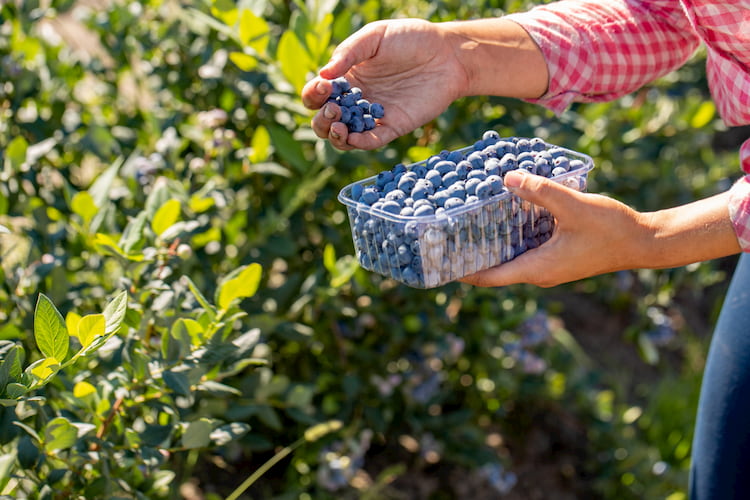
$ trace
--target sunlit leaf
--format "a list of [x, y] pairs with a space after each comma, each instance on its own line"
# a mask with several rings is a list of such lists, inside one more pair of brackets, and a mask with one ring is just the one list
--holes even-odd
[[96, 393], [96, 388], [90, 383], [86, 381], [79, 381], [74, 385], [73, 392], [74, 397], [78, 399], [82, 399], [87, 397]]
[[69, 347], [69, 337], [65, 321], [60, 313], [49, 298], [45, 294], [40, 294], [36, 306], [34, 316], [34, 334], [37, 345], [44, 356], [49, 358], [53, 357], [59, 360], [64, 360], [67, 355]]
[[239, 37], [242, 44], [250, 47], [256, 51], [260, 56], [265, 56], [269, 41], [270, 28], [267, 22], [263, 18], [256, 16], [250, 9], [245, 9], [241, 12], [239, 24]]
[[44, 435], [44, 439], [45, 449], [51, 451], [67, 449], [71, 447], [76, 443], [78, 435], [77, 428], [67, 419], [63, 417], [57, 417], [49, 421], [45, 428]]
[[261, 264], [253, 263], [244, 268], [237, 276], [223, 283], [221, 286], [218, 298], [218, 304], [219, 308], [225, 310], [229, 308], [234, 299], [251, 297], [255, 294], [259, 286], [262, 272]]
[[293, 31], [289, 30], [283, 33], [280, 39], [276, 57], [284, 76], [295, 89], [299, 93], [306, 82], [308, 73], [313, 67], [312, 61], [308, 53]]
[[98, 210], [93, 198], [87, 191], [81, 191], [74, 195], [71, 201], [71, 207], [72, 211], [81, 217], [86, 225], [90, 222], [96, 214]]
[[60, 367], [60, 362], [54, 357], [46, 357], [36, 362], [28, 367], [27, 370], [42, 381], [46, 381], [50, 377], [59, 371]]
[[270, 155], [271, 138], [269, 132], [263, 125], [259, 125], [255, 130], [251, 142], [251, 150], [249, 157], [251, 163], [259, 163], [267, 160]]
[[175, 199], [170, 199], [163, 204], [156, 212], [151, 222], [152, 230], [158, 235], [160, 235], [176, 222], [179, 218], [181, 207], [180, 201]]
[[691, 127], [696, 128], [702, 128], [712, 121], [716, 113], [716, 107], [712, 100], [707, 100], [702, 102], [690, 120]]
[[118, 331], [125, 317], [127, 310], [128, 295], [126, 291], [122, 291], [113, 299], [108, 303], [103, 312], [106, 322], [105, 331], [105, 335], [109, 335]]
[[78, 323], [78, 331], [77, 335], [83, 347], [88, 347], [94, 339], [105, 334], [105, 316], [102, 314], [93, 314], [82, 317]]
[[252, 71], [258, 67], [258, 59], [251, 55], [242, 52], [234, 51], [229, 53], [229, 58], [239, 69], [243, 71], [248, 72]]

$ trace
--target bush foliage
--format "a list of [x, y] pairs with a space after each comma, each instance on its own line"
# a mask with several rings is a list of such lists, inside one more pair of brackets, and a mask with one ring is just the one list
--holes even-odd
[[[10, 498], [182, 498], [190, 484], [212, 498], [249, 495], [255, 498], [409, 498], [421, 476], [438, 478], [429, 498], [458, 498], [463, 490], [449, 478], [459, 474], [499, 496], [524, 488], [523, 449], [535, 428], [550, 433], [549, 454], [575, 451], [574, 467], [555, 469], [561, 482], [592, 498], [679, 498], [684, 495], [692, 420], [706, 332], [726, 276], [721, 261], [672, 270], [616, 273], [545, 291], [523, 286], [480, 291], [457, 283], [431, 290], [412, 290], [360, 269], [354, 258], [348, 220], [335, 195], [345, 184], [396, 164], [469, 144], [490, 127], [505, 135], [537, 135], [595, 157], [589, 189], [614, 196], [645, 211], [667, 207], [723, 190], [738, 167], [735, 154], [711, 148], [719, 123], [706, 92], [702, 56], [643, 90], [613, 103], [578, 105], [559, 117], [528, 103], [482, 96], [458, 101], [437, 120], [378, 151], [340, 153], [315, 138], [298, 94], [303, 84], [327, 59], [335, 45], [367, 21], [411, 15], [438, 21], [498, 15], [528, 7], [528, 2], [489, 0], [424, 2], [300, 0], [89, 2], [34, 0], [4, 3], [0, 8], [0, 313], [0, 494]], [[578, 332], [561, 321], [578, 304], [560, 297], [579, 297], [624, 319], [610, 349], [639, 349], [642, 364], [660, 377], [650, 394], [620, 379], [576, 342]], [[696, 323], [684, 314], [695, 301], [707, 316]], [[558, 418], [575, 421], [573, 437], [561, 436]]]

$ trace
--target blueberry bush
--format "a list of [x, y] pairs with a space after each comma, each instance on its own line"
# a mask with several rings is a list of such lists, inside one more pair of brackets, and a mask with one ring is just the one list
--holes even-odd
[[670, 270], [613, 273], [545, 291], [525, 286], [485, 290], [454, 283], [418, 290], [359, 266], [346, 209], [336, 198], [342, 187], [385, 170], [471, 145], [488, 129], [504, 137], [537, 137], [593, 157], [588, 191], [607, 193], [643, 210], [654, 210], [724, 190], [739, 170], [731, 132], [723, 129], [708, 97], [701, 52], [682, 69], [614, 103], [577, 105], [559, 117], [528, 103], [485, 96], [459, 100], [433, 122], [377, 151], [339, 153], [313, 135], [298, 92], [340, 41], [363, 24], [380, 18], [415, 16], [437, 21], [497, 15], [526, 8], [530, 2], [490, 0], [453, 1], [249, 0], [160, 1], [32, 0], [0, 3], [0, 495], [4, 498], [60, 499], [135, 498], [567, 498], [684, 498], [694, 411], [706, 343], [733, 261], [727, 259]]

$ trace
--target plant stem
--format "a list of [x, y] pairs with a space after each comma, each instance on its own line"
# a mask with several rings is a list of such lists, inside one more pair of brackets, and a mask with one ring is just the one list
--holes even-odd
[[299, 439], [292, 444], [283, 448], [267, 461], [252, 474], [237, 488], [225, 499], [227, 500], [237, 500], [241, 494], [272, 467], [306, 441], [304, 437]]

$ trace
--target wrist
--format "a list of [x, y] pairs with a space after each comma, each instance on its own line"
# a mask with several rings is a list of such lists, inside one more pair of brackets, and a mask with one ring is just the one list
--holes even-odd
[[466, 85], [461, 96], [489, 95], [520, 98], [539, 98], [546, 92], [549, 77], [546, 62], [540, 49], [526, 31], [515, 22], [501, 18], [437, 23], [445, 39], [454, 52], [455, 58], [462, 67], [466, 76]]

